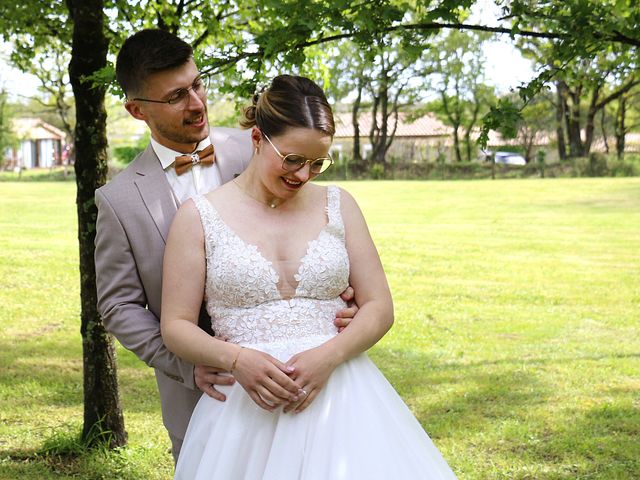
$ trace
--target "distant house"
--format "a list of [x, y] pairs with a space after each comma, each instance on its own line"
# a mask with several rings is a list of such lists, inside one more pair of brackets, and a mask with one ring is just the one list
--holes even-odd
[[[398, 113], [398, 124], [393, 142], [387, 154], [387, 160], [394, 158], [404, 162], [433, 162], [442, 154], [447, 155], [452, 142], [451, 135], [451, 127], [446, 126], [431, 113], [409, 121], [408, 113]], [[351, 113], [338, 113], [335, 117], [336, 130], [332, 150], [334, 154], [343, 155], [353, 157], [354, 130]], [[364, 112], [359, 115], [358, 123], [360, 132], [361, 154], [365, 158], [372, 149], [369, 139], [372, 121], [372, 116], [370, 112]], [[389, 127], [389, 134], [393, 130], [394, 122], [391, 117]]]
[[63, 152], [66, 136], [63, 131], [37, 118], [18, 118], [13, 120], [13, 130], [20, 143], [18, 147], [10, 149], [5, 153], [6, 160], [5, 167], [10, 169], [15, 168], [49, 168], [53, 166], [63, 164]]

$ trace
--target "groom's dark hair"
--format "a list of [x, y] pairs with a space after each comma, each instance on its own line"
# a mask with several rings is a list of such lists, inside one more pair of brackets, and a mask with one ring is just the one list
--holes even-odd
[[116, 79], [127, 97], [140, 95], [148, 76], [154, 73], [183, 66], [193, 55], [193, 50], [191, 46], [173, 34], [166, 31], [155, 29], [146, 29], [136, 33], [125, 40], [118, 54], [116, 64]]

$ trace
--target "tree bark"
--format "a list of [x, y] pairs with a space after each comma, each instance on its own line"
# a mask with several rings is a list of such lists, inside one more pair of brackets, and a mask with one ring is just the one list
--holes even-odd
[[454, 149], [455, 154], [457, 162], [461, 162], [462, 158], [460, 148], [459, 130], [460, 124], [459, 117], [453, 114], [449, 106], [448, 97], [445, 91], [441, 91], [441, 97], [445, 113], [447, 116], [452, 126], [453, 131]]
[[565, 117], [566, 102], [564, 92], [565, 94], [566, 84], [561, 81], [556, 81], [556, 96], [557, 100], [556, 105], [556, 131], [559, 159], [564, 161], [567, 157], [565, 135], [565, 131], [563, 127], [563, 121]]
[[610, 153], [610, 149], [608, 139], [608, 135], [606, 129], [606, 113], [605, 108], [601, 109], [601, 122], [600, 120], [601, 134], [602, 136], [605, 149], [605, 153], [608, 154]]
[[66, 0], [73, 26], [72, 54], [69, 66], [69, 73], [76, 103], [76, 117], [75, 138], [76, 156], [75, 167], [77, 190], [78, 233], [80, 258], [81, 306], [81, 332], [83, 344], [84, 388], [84, 422], [82, 436], [88, 445], [93, 446], [106, 443], [112, 448], [125, 445], [127, 440], [119, 394], [113, 339], [105, 330], [97, 311], [97, 296], [95, 284], [94, 246], [97, 211], [94, 199], [94, 190], [105, 183], [107, 171], [107, 150], [105, 96], [105, 86], [94, 86], [85, 78], [105, 66], [109, 41], [104, 35], [104, 0]]
[[363, 84], [361, 75], [358, 79], [357, 92], [357, 96], [352, 107], [352, 123], [354, 131], [353, 156], [354, 163], [357, 165], [358, 169], [362, 168], [364, 170], [362, 164], [363, 162], [361, 152], [360, 132], [359, 121], [359, 111], [361, 103]]
[[583, 155], [589, 155], [591, 146], [592, 145], [595, 131], [595, 117], [598, 111], [597, 100], [599, 96], [601, 88], [600, 86], [596, 86], [593, 90], [589, 107], [587, 112], [585, 130], [585, 140], [583, 144]]
[[571, 103], [569, 107], [568, 126], [569, 147], [570, 157], [580, 157], [584, 155], [581, 135], [580, 122], [580, 106], [581, 92], [582, 88], [580, 87], [574, 90], [569, 90], [569, 98], [571, 99]]
[[625, 146], [626, 128], [625, 122], [626, 116], [626, 96], [621, 96], [618, 100], [618, 108], [616, 114], [614, 131], [616, 140], [616, 151], [618, 159], [623, 159], [624, 155]]

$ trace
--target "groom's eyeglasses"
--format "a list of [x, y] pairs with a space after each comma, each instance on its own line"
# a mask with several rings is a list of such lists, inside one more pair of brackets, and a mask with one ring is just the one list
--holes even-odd
[[310, 164], [310, 172], [314, 174], [320, 174], [327, 170], [334, 162], [334, 160], [330, 156], [313, 159], [309, 159], [303, 155], [292, 153], [285, 155], [281, 154], [280, 152], [267, 135], [263, 133], [264, 136], [277, 154], [282, 160], [282, 168], [288, 172], [295, 172], [303, 168], [306, 164]]
[[204, 74], [198, 76], [189, 87], [178, 89], [171, 93], [166, 100], [157, 100], [141, 98], [134, 98], [130, 100], [164, 104], [167, 104], [177, 109], [185, 108], [188, 105], [190, 97], [190, 91], [192, 90], [197, 94], [200, 99], [204, 100], [209, 84], [210, 77]]

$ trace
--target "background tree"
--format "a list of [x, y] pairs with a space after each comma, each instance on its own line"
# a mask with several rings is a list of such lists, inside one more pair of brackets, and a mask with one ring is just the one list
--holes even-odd
[[[509, 2], [502, 2], [503, 18], [511, 22], [511, 36], [530, 41], [538, 47], [543, 46], [544, 54], [539, 56], [538, 76], [532, 81], [518, 88], [521, 99], [520, 108], [548, 84], [555, 81], [557, 93], [557, 105], [568, 108], [557, 112], [557, 125], [558, 147], [560, 158], [588, 153], [592, 141], [589, 137], [590, 121], [586, 122], [585, 144], [581, 142], [575, 132], [581, 129], [576, 124], [577, 103], [571, 102], [573, 111], [565, 104], [568, 93], [563, 82], [578, 96], [583, 93], [580, 86], [575, 90], [572, 82], [566, 82], [574, 73], [581, 74], [575, 65], [589, 65], [599, 57], [609, 59], [627, 55], [631, 58], [636, 58], [640, 40], [637, 27], [640, 21], [640, 11], [634, 3], [628, 1], [604, 2], [597, 0], [536, 1], [522, 0], [513, 0]], [[519, 116], [519, 106], [505, 99], [492, 107], [484, 119], [481, 141], [486, 144], [488, 130], [502, 128], [515, 136], [515, 124]], [[588, 109], [598, 111], [617, 96], [611, 99], [591, 96]], [[638, 66], [635, 61], [628, 65], [630, 72], [637, 72]], [[497, 33], [499, 28], [488, 29]]]
[[[351, 120], [354, 133], [354, 158], [361, 172], [366, 171], [377, 164], [381, 170], [385, 171], [388, 163], [386, 155], [393, 142], [398, 124], [400, 106], [407, 104], [421, 85], [419, 81], [409, 86], [410, 79], [415, 78], [416, 72], [414, 67], [418, 54], [407, 49], [405, 39], [394, 36], [384, 39], [377, 39], [373, 45], [366, 49], [351, 41], [343, 42], [342, 48], [350, 52], [339, 57], [341, 70], [335, 71], [332, 80], [340, 85], [349, 85], [356, 93], [351, 109]], [[367, 135], [372, 150], [364, 159], [361, 155], [361, 135]], [[362, 113], [368, 113], [371, 118], [369, 132], [362, 132], [360, 122]]]
[[5, 152], [10, 148], [15, 146], [16, 140], [12, 126], [12, 120], [14, 115], [8, 100], [8, 93], [3, 87], [0, 91], [0, 168], [4, 166], [5, 158]]
[[534, 149], [536, 145], [537, 141], [541, 141], [544, 137], [550, 138], [552, 132], [550, 128], [554, 123], [552, 96], [547, 92], [541, 92], [528, 103], [522, 110], [522, 119], [517, 125], [517, 139], [522, 148], [523, 154], [527, 163], [530, 163], [535, 160], [535, 154]]
[[[521, 111], [521, 117], [516, 124], [516, 134], [515, 138], [527, 163], [529, 163], [535, 160], [535, 155], [534, 148], [540, 142], [551, 137], [553, 133], [553, 127], [555, 119], [555, 110], [553, 96], [550, 92], [545, 90], [534, 97], [531, 100]], [[508, 95], [510, 101], [517, 101], [517, 94], [513, 93]], [[505, 132], [499, 132], [505, 137]]]
[[33, 75], [39, 79], [42, 95], [31, 97], [32, 101], [39, 103], [38, 114], [56, 117], [50, 122], [63, 130], [67, 137], [67, 142], [73, 144], [73, 140], [75, 123], [73, 98], [69, 78], [68, 67], [70, 59], [69, 43], [61, 38], [55, 38], [51, 37], [46, 45], [36, 45], [34, 49], [27, 49], [19, 47], [13, 49], [10, 60], [13, 65], [22, 71]]
[[485, 61], [482, 50], [482, 43], [488, 37], [484, 35], [455, 31], [450, 31], [433, 43], [427, 63], [427, 67], [430, 72], [437, 72], [431, 88], [440, 96], [436, 101], [430, 103], [427, 108], [431, 110], [446, 124], [452, 127], [455, 159], [459, 162], [472, 160], [475, 142], [472, 136], [482, 117], [488, 110], [494, 96], [493, 88], [484, 84], [484, 67]]
[[[618, 159], [622, 159], [624, 156], [626, 141], [626, 135], [640, 126], [640, 88], [635, 86], [618, 97], [617, 101], [615, 104], [613, 115], [613, 126], [615, 141], [615, 150]], [[603, 139], [607, 135], [603, 132]]]

